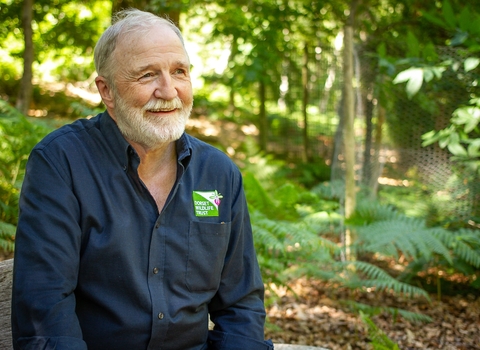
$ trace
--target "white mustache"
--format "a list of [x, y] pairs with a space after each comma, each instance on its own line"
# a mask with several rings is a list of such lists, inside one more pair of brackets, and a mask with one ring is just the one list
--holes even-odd
[[144, 106], [144, 110], [157, 111], [168, 111], [176, 109], [181, 109], [183, 108], [183, 104], [179, 97], [174, 98], [174, 99], [169, 101], [161, 99], [157, 100], [150, 101]]

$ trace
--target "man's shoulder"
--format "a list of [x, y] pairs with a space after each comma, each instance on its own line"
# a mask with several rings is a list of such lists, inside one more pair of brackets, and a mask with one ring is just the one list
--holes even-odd
[[96, 117], [89, 119], [79, 119], [72, 122], [64, 125], [57, 129], [53, 131], [46, 136], [36, 145], [35, 149], [44, 149], [50, 147], [68, 147], [78, 143], [81, 138], [82, 138], [81, 134], [89, 133], [89, 130], [97, 127], [98, 117]]

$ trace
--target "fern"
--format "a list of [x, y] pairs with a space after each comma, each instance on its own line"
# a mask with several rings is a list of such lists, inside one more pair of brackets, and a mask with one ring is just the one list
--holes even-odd
[[14, 249], [14, 239], [16, 228], [17, 227], [13, 225], [2, 221], [0, 221], [0, 247], [4, 250], [8, 252], [12, 252]]
[[384, 270], [370, 263], [361, 261], [338, 262], [337, 264], [345, 271], [349, 272], [343, 275], [346, 277], [339, 277], [339, 280], [346, 286], [352, 289], [357, 289], [374, 288], [379, 291], [392, 291], [398, 294], [402, 294], [409, 297], [421, 296], [429, 300], [429, 296], [427, 292], [420, 288], [399, 281], [391, 276]]
[[20, 190], [24, 175], [26, 161], [30, 152], [33, 147], [43, 136], [47, 134], [50, 130], [30, 122], [19, 112], [5, 101], [0, 99], [0, 247], [7, 251], [13, 251], [14, 243], [15, 226], [17, 222], [18, 214], [18, 202]]
[[432, 318], [426, 315], [420, 313], [414, 312], [399, 308], [380, 306], [373, 306], [366, 304], [350, 300], [341, 301], [341, 304], [346, 305], [348, 308], [357, 313], [362, 314], [362, 313], [369, 316], [374, 316], [386, 313], [392, 316], [394, 320], [399, 316], [410, 322], [417, 323], [428, 323], [433, 322]]
[[463, 260], [475, 268], [480, 268], [480, 230], [475, 230], [461, 229], [457, 231], [449, 231], [437, 229], [434, 231], [434, 235], [446, 245], [451, 250], [453, 255]]
[[357, 226], [361, 226], [370, 224], [375, 222], [392, 220], [396, 219], [401, 216], [392, 206], [388, 205], [383, 205], [376, 201], [370, 201], [366, 200], [358, 203], [358, 204], [354, 213], [346, 222], [347, 225]]
[[378, 253], [398, 259], [399, 254], [403, 254], [406, 258], [417, 259], [423, 256], [429, 259], [435, 254], [441, 255], [448, 262], [452, 263], [452, 259], [448, 247], [435, 235], [438, 229], [434, 230], [426, 227], [424, 221], [417, 219], [404, 216], [397, 216], [391, 219], [375, 222], [365, 226], [355, 227], [359, 238], [356, 246], [359, 251]]
[[393, 341], [382, 331], [381, 331], [369, 317], [362, 313], [360, 315], [362, 320], [366, 325], [371, 343], [374, 350], [399, 350], [399, 346]]

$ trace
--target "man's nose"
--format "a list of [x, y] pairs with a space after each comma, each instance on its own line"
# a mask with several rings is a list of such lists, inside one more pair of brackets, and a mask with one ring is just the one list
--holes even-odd
[[175, 83], [171, 76], [167, 74], [161, 74], [156, 81], [156, 87], [154, 93], [154, 97], [166, 100], [171, 100], [175, 98], [178, 94], [176, 88]]

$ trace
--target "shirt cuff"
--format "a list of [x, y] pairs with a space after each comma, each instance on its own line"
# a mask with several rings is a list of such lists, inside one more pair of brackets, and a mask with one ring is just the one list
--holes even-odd
[[208, 350], [243, 350], [247, 349], [252, 350], [273, 350], [274, 348], [273, 344], [271, 340], [259, 341], [255, 339], [239, 335], [221, 332], [222, 331], [211, 330], [213, 331], [209, 331], [208, 340]]
[[64, 336], [56, 337], [44, 337], [36, 336], [34, 337], [22, 337], [17, 339], [15, 344], [14, 349], [29, 350], [87, 350], [86, 343], [82, 339], [71, 337]]

